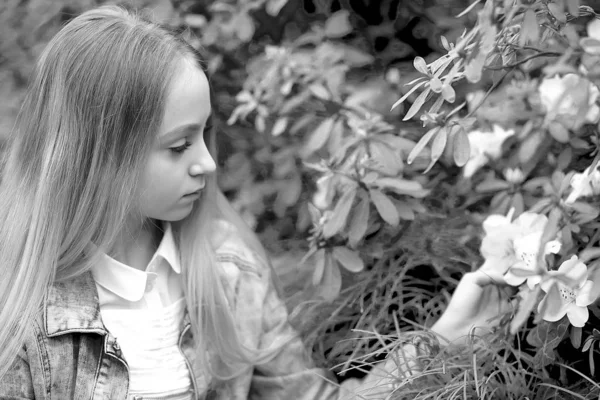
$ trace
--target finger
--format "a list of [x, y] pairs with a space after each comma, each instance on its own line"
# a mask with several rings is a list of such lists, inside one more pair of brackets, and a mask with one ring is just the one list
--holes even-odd
[[466, 275], [472, 274], [471, 278], [472, 282], [482, 287], [493, 284], [494, 285], [500, 285], [502, 286], [507, 285], [502, 274], [497, 271], [479, 269]]

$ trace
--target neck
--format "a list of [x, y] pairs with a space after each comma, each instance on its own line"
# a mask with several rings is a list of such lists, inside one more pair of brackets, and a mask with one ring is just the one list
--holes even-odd
[[151, 219], [143, 221], [135, 221], [129, 220], [125, 225], [124, 229], [118, 234], [114, 245], [107, 255], [124, 264], [140, 270], [145, 270], [153, 255], [156, 251], [163, 233], [159, 221]]

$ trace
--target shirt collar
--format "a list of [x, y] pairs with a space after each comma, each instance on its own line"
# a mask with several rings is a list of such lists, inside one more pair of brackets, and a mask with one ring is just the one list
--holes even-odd
[[[156, 273], [151, 271], [142, 271], [126, 265], [103, 253], [100, 258], [100, 260], [92, 269], [93, 276], [96, 283], [108, 290], [128, 301], [139, 301], [144, 295], [149, 277], [156, 278]], [[181, 268], [178, 250], [176, 246], [171, 226], [168, 222], [163, 222], [164, 233], [160, 243], [147, 268], [157, 261], [158, 257], [162, 257], [177, 274], [181, 273]]]

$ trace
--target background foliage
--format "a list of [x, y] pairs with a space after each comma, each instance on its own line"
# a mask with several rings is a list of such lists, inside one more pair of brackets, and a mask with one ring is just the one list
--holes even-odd
[[[334, 369], [341, 377], [361, 376], [371, 363], [381, 359], [391, 347], [416, 335], [408, 333], [429, 326], [444, 308], [461, 275], [481, 265], [482, 222], [491, 214], [534, 212], [548, 217], [542, 240], [557, 236], [563, 241], [560, 253], [544, 258], [534, 243], [535, 259], [553, 271], [574, 253], [588, 265], [589, 276], [594, 277], [599, 265], [598, 197], [600, 182], [591, 172], [583, 177], [587, 192], [572, 182], [598, 158], [598, 122], [594, 116], [600, 37], [590, 24], [596, 17], [594, 2], [531, 0], [474, 1], [458, 0], [383, 1], [317, 0], [140, 0], [120, 3], [151, 8], [156, 17], [175, 28], [183, 28], [190, 43], [204, 52], [215, 93], [214, 109], [219, 129], [220, 186], [269, 249], [285, 287], [292, 316], [320, 364]], [[532, 310], [544, 293], [523, 291], [515, 313], [504, 316], [500, 329], [461, 348], [450, 347], [422, 361], [428, 367], [398, 391], [396, 398], [597, 398], [598, 307], [590, 305], [591, 317], [583, 328], [572, 327], [566, 317], [556, 322], [546, 322]], [[106, 2], [99, 0], [7, 0], [0, 4], [0, 46], [1, 134], [8, 136], [37, 53], [60, 26], [80, 12]], [[546, 106], [552, 94], [571, 99], [553, 109]], [[576, 74], [567, 84], [549, 79], [557, 75]]]

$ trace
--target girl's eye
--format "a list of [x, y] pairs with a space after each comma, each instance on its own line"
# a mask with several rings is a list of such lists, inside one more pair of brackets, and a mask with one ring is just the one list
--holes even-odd
[[173, 153], [180, 154], [184, 152], [186, 150], [191, 146], [191, 141], [190, 143], [187, 139], [183, 145], [169, 148]]

